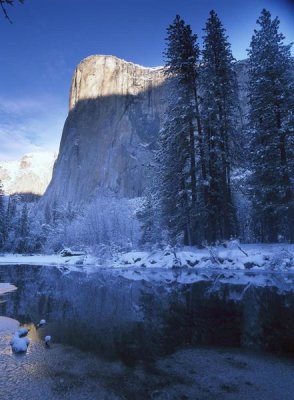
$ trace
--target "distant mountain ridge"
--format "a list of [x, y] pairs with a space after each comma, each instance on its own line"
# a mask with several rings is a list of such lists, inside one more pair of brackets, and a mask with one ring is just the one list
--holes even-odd
[[3, 184], [5, 194], [10, 195], [17, 193], [32, 193], [38, 195], [43, 195], [51, 179], [53, 168], [57, 155], [52, 152], [45, 152], [34, 152], [25, 154], [20, 160], [6, 161], [0, 161], [0, 179]]

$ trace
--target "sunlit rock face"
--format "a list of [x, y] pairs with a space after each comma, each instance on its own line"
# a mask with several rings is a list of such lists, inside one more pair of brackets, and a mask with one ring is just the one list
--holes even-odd
[[[102, 194], [129, 198], [140, 196], [150, 181], [153, 171], [154, 152], [168, 102], [170, 87], [162, 67], [154, 68], [147, 68], [110, 56], [95, 55], [85, 59], [77, 66], [72, 81], [69, 100], [69, 113], [63, 129], [59, 155], [54, 170], [52, 180], [41, 203], [43, 206], [54, 202], [67, 204], [70, 202], [74, 206], [91, 201], [94, 197]], [[241, 104], [241, 121], [246, 122], [247, 106], [247, 61], [239, 61], [235, 65], [238, 81]]]
[[66, 203], [70, 202], [74, 205], [89, 201], [98, 194], [109, 194], [119, 197], [125, 197], [130, 198], [140, 196], [150, 178], [152, 166], [150, 165], [163, 119], [164, 112], [167, 104], [168, 88], [162, 68], [145, 68], [122, 60], [112, 56], [91, 56], [82, 61], [78, 66], [74, 74], [70, 91], [69, 106], [69, 112], [64, 128], [61, 141], [59, 154], [54, 171], [52, 181], [42, 201], [43, 205], [53, 201]]
[[0, 162], [0, 179], [3, 184], [4, 192], [7, 194], [24, 193], [30, 193], [38, 195], [42, 195], [45, 191], [51, 179], [53, 167], [56, 157], [55, 153], [49, 152], [41, 152], [37, 153], [29, 153], [23, 156], [20, 160], [12, 161]]

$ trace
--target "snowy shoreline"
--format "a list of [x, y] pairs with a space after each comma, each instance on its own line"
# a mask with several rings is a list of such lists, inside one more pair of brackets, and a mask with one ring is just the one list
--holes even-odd
[[77, 271], [89, 274], [93, 274], [102, 270], [124, 278], [129, 280], [162, 281], [168, 284], [174, 282], [186, 284], [210, 280], [229, 282], [237, 284], [252, 284], [260, 286], [276, 285], [281, 276], [289, 288], [294, 287], [292, 276], [294, 272], [294, 245], [284, 244], [260, 245], [232, 243], [227, 249], [222, 246], [202, 249], [189, 248], [173, 249], [168, 247], [164, 250], [151, 252], [143, 251], [132, 251], [118, 254], [104, 261], [93, 255], [87, 254], [74, 256], [50, 255], [25, 255], [5, 254], [0, 256], [0, 265], [29, 265], [55, 267], [59, 268], [62, 273], [68, 273]]
[[204, 269], [213, 267], [217, 269], [232, 270], [262, 270], [294, 272], [294, 245], [286, 244], [238, 244], [226, 248], [222, 246], [199, 249], [189, 247], [185, 247], [177, 249], [168, 247], [164, 250], [157, 250], [152, 252], [144, 251], [137, 251], [121, 252], [106, 260], [102, 261], [97, 256], [90, 254], [85, 254], [69, 256], [63, 256], [60, 254], [53, 254], [49, 255], [43, 254], [12, 254], [8, 253], [0, 254], [0, 264], [12, 264], [19, 265], [28, 264], [32, 265], [75, 266], [80, 268], [84, 266], [101, 267], [110, 267], [114, 268], [123, 267], [162, 268], [166, 269], [175, 268], [179, 268]]

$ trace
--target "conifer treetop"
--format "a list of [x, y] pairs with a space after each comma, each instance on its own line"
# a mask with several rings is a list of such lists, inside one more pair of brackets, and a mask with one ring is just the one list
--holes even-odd
[[171, 75], [175, 75], [180, 74], [185, 75], [192, 65], [196, 65], [200, 53], [198, 44], [197, 43], [197, 35], [193, 33], [191, 27], [177, 14], [174, 20], [167, 29], [166, 45], [166, 49], [163, 54], [164, 55], [166, 70], [166, 74]]

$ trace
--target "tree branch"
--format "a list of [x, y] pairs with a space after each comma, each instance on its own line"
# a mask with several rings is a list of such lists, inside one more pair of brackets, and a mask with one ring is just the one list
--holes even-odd
[[[4, 5], [5, 4], [7, 4], [13, 6], [14, 2], [14, 0], [0, 0], [0, 5], [5, 18], [9, 21], [10, 25], [11, 24], [13, 23], [8, 14]], [[19, 3], [23, 4], [24, 2], [24, 0], [18, 0]]]
[[2, 11], [5, 17], [9, 22], [11, 25], [12, 23], [12, 21], [8, 15], [6, 10], [3, 4], [3, 1], [0, 2], [0, 3]]

